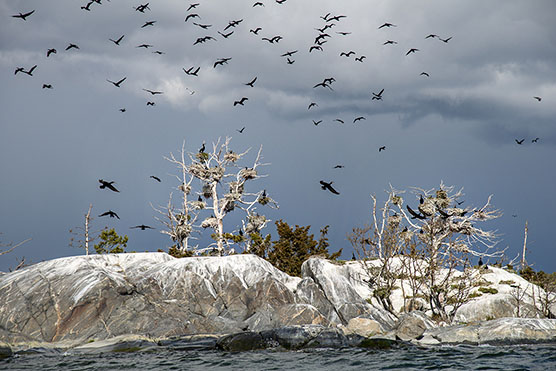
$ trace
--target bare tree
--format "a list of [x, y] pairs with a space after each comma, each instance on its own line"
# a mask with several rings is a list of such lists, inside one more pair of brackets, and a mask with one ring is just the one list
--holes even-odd
[[0, 244], [0, 256], [4, 255], [9, 253], [18, 247], [22, 245], [31, 240], [31, 238], [30, 238], [28, 239], [27, 239], [14, 245], [11, 243], [5, 244]]
[[86, 255], [89, 255], [89, 248], [90, 244], [96, 240], [100, 231], [91, 231], [91, 223], [94, 218], [91, 217], [92, 205], [91, 203], [86, 214], [83, 226], [73, 228], [68, 231], [72, 234], [69, 245], [71, 247], [84, 248]]
[[[266, 165], [262, 163], [262, 145], [259, 150], [254, 161], [251, 166], [241, 167], [237, 163], [243, 159], [249, 150], [239, 153], [232, 151], [229, 146], [231, 138], [227, 137], [223, 142], [219, 139], [212, 147], [212, 151], [206, 151], [205, 144], [197, 153], [186, 153], [183, 145], [180, 158], [171, 155], [166, 159], [179, 167], [181, 171], [181, 184], [178, 188], [182, 196], [180, 208], [176, 209], [172, 206], [171, 199], [163, 212], [158, 210], [167, 217], [163, 222], [168, 229], [162, 232], [168, 234], [183, 249], [189, 249], [187, 242], [192, 232], [200, 228], [204, 229], [209, 228], [213, 230], [212, 237], [216, 242], [202, 249], [195, 248], [197, 254], [215, 249], [219, 256], [231, 252], [231, 245], [246, 239], [242, 236], [260, 232], [269, 221], [263, 215], [259, 215], [256, 211], [256, 205], [267, 205], [277, 207], [276, 203], [267, 195], [265, 190], [253, 193], [246, 190], [246, 182], [266, 176], [259, 174], [259, 167]], [[224, 217], [236, 208], [246, 212], [246, 218], [237, 234], [224, 232]], [[194, 179], [200, 183], [200, 191], [196, 193], [198, 198], [192, 201], [188, 200], [195, 185]], [[200, 212], [205, 210], [211, 212], [210, 216], [206, 217], [197, 224], [200, 219]], [[245, 245], [245, 250], [249, 251], [250, 245], [248, 241]]]

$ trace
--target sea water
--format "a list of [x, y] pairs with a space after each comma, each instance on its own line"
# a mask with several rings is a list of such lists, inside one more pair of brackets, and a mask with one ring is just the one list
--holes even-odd
[[489, 346], [470, 346], [466, 345], [425, 347], [407, 346], [386, 350], [370, 350], [357, 348], [335, 349], [316, 349], [296, 351], [276, 351], [270, 350], [234, 353], [219, 351], [182, 351], [160, 348], [130, 353], [113, 353], [77, 355], [60, 354], [20, 354], [0, 361], [0, 370], [184, 370], [359, 370], [412, 370], [435, 369], [470, 370], [556, 370], [556, 343], [536, 345]]

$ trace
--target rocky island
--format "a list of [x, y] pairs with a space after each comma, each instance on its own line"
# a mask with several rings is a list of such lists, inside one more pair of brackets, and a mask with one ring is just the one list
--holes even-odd
[[[384, 309], [372, 298], [368, 274], [361, 261], [333, 262], [316, 256], [303, 263], [301, 277], [289, 276], [258, 256], [242, 254], [219, 257], [194, 257], [177, 259], [165, 253], [132, 253], [68, 257], [43, 262], [9, 273], [0, 273], [0, 354], [9, 355], [13, 352], [39, 351], [90, 352], [134, 350], [160, 346], [173, 346], [182, 349], [207, 349], [246, 350], [269, 348], [297, 349], [311, 347], [378, 346], [406, 343], [427, 346], [439, 344], [500, 344], [556, 342], [556, 319], [539, 318], [534, 295], [527, 295], [541, 290], [514, 273], [495, 267], [481, 268], [482, 282], [490, 288], [474, 296], [458, 309], [451, 324], [432, 318], [425, 305], [418, 310], [408, 311], [400, 289], [392, 294], [393, 313]], [[552, 304], [551, 312], [556, 314], [556, 305]], [[516, 288], [523, 294], [516, 297]]]

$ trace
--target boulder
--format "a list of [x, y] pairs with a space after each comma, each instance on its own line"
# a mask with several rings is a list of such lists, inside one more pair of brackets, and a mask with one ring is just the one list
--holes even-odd
[[11, 348], [8, 344], [1, 341], [0, 342], [0, 359], [6, 358], [12, 356], [13, 353]]
[[381, 325], [377, 321], [367, 318], [356, 317], [349, 320], [348, 324], [343, 329], [346, 335], [352, 334], [356, 334], [364, 337], [368, 337], [384, 333], [384, 330]]
[[130, 352], [134, 352], [158, 346], [152, 339], [137, 335], [121, 335], [119, 336], [108, 339], [90, 342], [80, 346], [75, 347], [68, 351], [69, 354], [90, 354], [107, 353], [120, 352], [125, 353]]
[[403, 341], [407, 341], [418, 338], [428, 329], [435, 328], [436, 324], [422, 312], [416, 311], [411, 312], [403, 314], [399, 317], [397, 324], [395, 326], [395, 332], [397, 337]]
[[265, 348], [265, 343], [260, 333], [256, 332], [242, 332], [221, 337], [217, 342], [217, 348], [222, 350], [235, 352], [242, 351], [249, 351], [263, 349]]
[[480, 298], [462, 305], [456, 312], [454, 319], [455, 322], [471, 323], [482, 321], [514, 316], [517, 312], [516, 301], [510, 294], [487, 294]]

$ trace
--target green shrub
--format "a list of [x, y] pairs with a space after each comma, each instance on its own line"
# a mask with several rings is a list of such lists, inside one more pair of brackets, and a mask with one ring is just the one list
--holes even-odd
[[484, 287], [479, 287], [478, 291], [483, 292], [481, 293], [496, 294], [498, 293], [498, 290], [494, 288]]
[[128, 239], [128, 235], [120, 236], [116, 233], [114, 228], [110, 229], [105, 228], [101, 232], [99, 237], [101, 241], [93, 246], [97, 254], [104, 254], [108, 253], [112, 254], [119, 253], [124, 253], [127, 246]]

